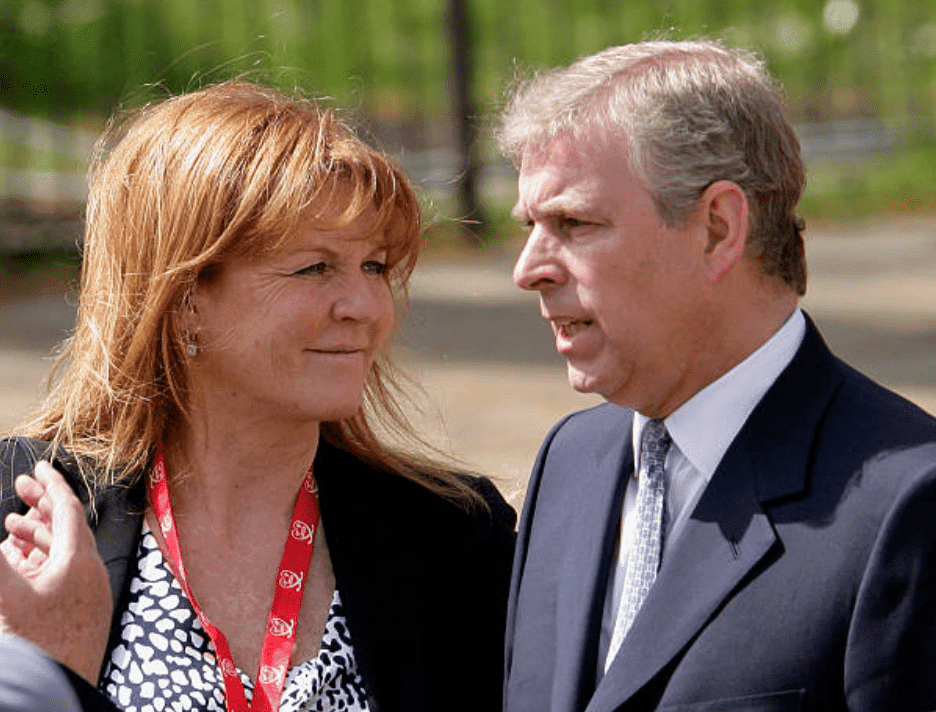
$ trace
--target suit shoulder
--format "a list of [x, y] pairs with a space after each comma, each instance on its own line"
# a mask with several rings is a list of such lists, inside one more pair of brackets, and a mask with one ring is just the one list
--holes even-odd
[[936, 441], [936, 418], [902, 396], [890, 390], [843, 362], [839, 362], [843, 373], [842, 384], [833, 400], [830, 414], [835, 422], [847, 423], [849, 427], [861, 432], [873, 442], [877, 442], [881, 439], [898, 444], [913, 445]]
[[567, 415], [553, 426], [545, 440], [544, 447], [562, 446], [569, 444], [577, 446], [597, 447], [609, 440], [616, 442], [623, 433], [629, 437], [633, 414], [632, 410], [609, 403], [603, 403], [583, 410], [574, 412]]

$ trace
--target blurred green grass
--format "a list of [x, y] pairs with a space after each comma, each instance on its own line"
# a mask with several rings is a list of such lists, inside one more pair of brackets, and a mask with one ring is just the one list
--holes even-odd
[[826, 159], [809, 162], [807, 169], [807, 187], [800, 204], [800, 211], [807, 219], [836, 220], [866, 217], [877, 213], [936, 212], [936, 142], [926, 142], [896, 150], [892, 153], [871, 155], [863, 159], [842, 162]]
[[73, 151], [63, 151], [50, 147], [37, 148], [28, 146], [0, 135], [0, 168], [41, 171], [46, 170], [68, 172], [78, 172], [87, 170], [87, 163], [75, 156]]

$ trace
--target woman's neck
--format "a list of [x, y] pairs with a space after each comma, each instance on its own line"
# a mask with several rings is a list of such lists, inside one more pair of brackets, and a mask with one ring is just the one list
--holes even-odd
[[218, 427], [203, 419], [193, 418], [191, 424], [168, 435], [164, 451], [171, 490], [172, 504], [177, 523], [193, 517], [220, 534], [235, 537], [246, 525], [255, 531], [257, 522], [265, 522], [272, 526], [281, 521], [288, 525], [298, 489], [315, 456], [319, 435], [318, 423], [305, 424], [300, 427], [287, 427], [282, 424], [272, 428], [238, 427], [229, 423]]

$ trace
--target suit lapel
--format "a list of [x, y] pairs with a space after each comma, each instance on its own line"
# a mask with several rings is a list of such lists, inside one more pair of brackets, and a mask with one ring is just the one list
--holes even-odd
[[571, 698], [554, 707], [558, 709], [583, 709], [594, 689], [597, 666], [597, 652], [603, 606], [619, 529], [624, 488], [633, 470], [633, 456], [628, 428], [615, 447], [597, 450], [600, 456], [580, 463], [576, 478], [577, 499], [568, 503], [576, 509], [568, 521], [576, 536], [568, 536], [563, 575], [559, 584], [558, 601], [556, 677], [553, 690], [567, 690]]
[[819, 421], [842, 377], [836, 362], [807, 316], [807, 332], [794, 359], [768, 391], [726, 453], [678, 540], [664, 559], [661, 570], [618, 654], [588, 705], [587, 712], [608, 712], [619, 708], [681, 654], [714, 615], [739, 590], [743, 580], [767, 555], [779, 540], [763, 504], [804, 490], [810, 451]]
[[758, 501], [754, 486], [755, 476], [743, 448], [735, 446], [726, 456], [683, 532], [666, 558], [655, 582], [617, 656], [599, 685], [588, 707], [588, 712], [601, 712], [616, 709], [619, 704], [639, 690], [684, 649], [738, 586], [742, 579], [761, 561], [777, 540], [774, 530]]

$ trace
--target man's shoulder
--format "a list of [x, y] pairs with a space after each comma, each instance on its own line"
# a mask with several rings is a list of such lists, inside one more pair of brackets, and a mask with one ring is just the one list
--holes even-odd
[[746, 426], [748, 436], [765, 436], [776, 442], [778, 434], [812, 441], [814, 434], [849, 443], [848, 448], [857, 447], [866, 452], [891, 446], [908, 445], [936, 441], [936, 419], [908, 400], [885, 387], [846, 363], [830, 351], [817, 328], [807, 315], [807, 329], [799, 349], [791, 362], [767, 392]]
[[572, 412], [566, 415], [553, 426], [552, 432], [561, 432], [566, 435], [585, 429], [591, 432], [600, 431], [616, 430], [622, 426], [629, 426], [633, 417], [633, 410], [607, 402], [605, 402], [588, 408]]
[[604, 451], [620, 442], [622, 438], [630, 438], [633, 410], [606, 402], [595, 406], [568, 414], [555, 424], [544, 440], [544, 449], [553, 451], [560, 448], [582, 449]]
[[903, 439], [910, 443], [936, 442], [936, 418], [906, 398], [884, 386], [840, 360], [839, 365], [842, 375], [841, 385], [834, 394], [827, 416], [827, 426], [837, 426], [866, 429], [879, 433], [880, 437]]

